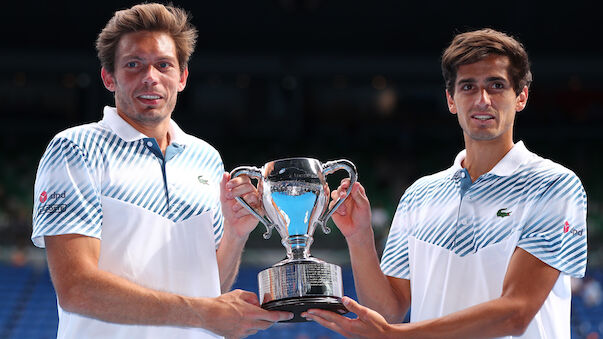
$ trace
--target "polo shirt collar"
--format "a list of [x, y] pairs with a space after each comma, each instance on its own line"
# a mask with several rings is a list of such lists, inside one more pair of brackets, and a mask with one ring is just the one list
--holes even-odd
[[[117, 112], [116, 107], [105, 106], [103, 112], [103, 118], [100, 123], [108, 127], [122, 139], [127, 142], [130, 142], [147, 138], [149, 137], [137, 130], [122, 118]], [[174, 121], [170, 119], [170, 125], [168, 131], [171, 143], [175, 143], [181, 145], [186, 145], [188, 137], [179, 127]]]
[[[524, 145], [523, 141], [518, 141], [512, 148], [488, 173], [499, 176], [508, 176], [514, 173], [519, 167], [523, 163], [528, 160], [532, 153]], [[462, 150], [456, 157], [452, 166], [453, 172], [457, 172], [463, 169], [462, 162], [466, 157], [466, 150]]]

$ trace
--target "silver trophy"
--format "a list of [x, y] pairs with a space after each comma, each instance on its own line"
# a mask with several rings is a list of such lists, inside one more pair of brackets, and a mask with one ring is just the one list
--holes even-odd
[[[274, 227], [282, 238], [281, 242], [286, 249], [287, 258], [258, 274], [259, 296], [263, 309], [289, 311], [295, 315], [291, 322], [301, 322], [306, 320], [299, 315], [310, 308], [326, 309], [343, 314], [348, 312], [341, 302], [343, 291], [341, 268], [311, 256], [309, 250], [312, 243], [315, 229], [320, 226], [325, 234], [331, 233], [326, 223], [332, 214], [347, 197], [357, 179], [357, 172], [354, 164], [347, 160], [330, 161], [324, 164], [314, 158], [290, 158], [268, 162], [260, 169], [253, 167], [238, 167], [231, 172], [232, 179], [243, 174], [258, 180], [258, 189], [260, 193], [264, 216], [257, 212], [242, 199], [237, 197], [238, 202], [266, 226], [265, 239], [270, 238]], [[342, 169], [348, 171], [351, 182], [345, 197], [338, 200], [329, 211], [328, 206], [330, 192], [325, 176]]]

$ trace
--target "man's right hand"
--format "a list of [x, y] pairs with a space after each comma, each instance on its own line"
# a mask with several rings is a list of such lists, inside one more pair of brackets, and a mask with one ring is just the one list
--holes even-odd
[[[338, 208], [332, 216], [333, 220], [348, 242], [358, 240], [367, 239], [366, 235], [370, 232], [372, 233], [371, 220], [371, 210], [370, 203], [366, 195], [364, 187], [360, 183], [356, 182], [353, 186], [350, 195]], [[350, 185], [350, 180], [347, 178], [342, 180], [340, 185], [335, 191], [331, 192], [331, 196], [332, 200], [329, 207], [332, 208], [335, 204], [338, 198], [342, 199], [346, 196], [346, 192]], [[371, 235], [370, 240], [374, 239]]]
[[256, 333], [260, 330], [264, 330], [270, 327], [275, 323], [279, 321], [292, 320], [293, 314], [288, 312], [274, 311], [268, 311], [261, 308], [257, 297], [254, 293], [241, 290], [234, 290], [218, 297], [210, 299], [209, 307], [205, 307], [201, 312], [206, 316], [202, 316], [204, 325], [203, 327], [227, 338], [242, 338]]

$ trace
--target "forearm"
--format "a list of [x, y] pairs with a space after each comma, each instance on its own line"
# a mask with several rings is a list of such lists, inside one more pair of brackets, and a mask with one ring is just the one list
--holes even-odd
[[347, 239], [354, 276], [355, 287], [359, 302], [364, 305], [378, 312], [390, 323], [401, 322], [408, 309], [410, 300], [406, 300], [402, 295], [397, 294], [387, 278], [381, 270], [374, 242], [374, 236], [371, 228], [366, 234], [358, 234], [353, 237]]
[[530, 323], [536, 314], [541, 308], [559, 277], [560, 271], [548, 265], [521, 248], [517, 248], [511, 258], [503, 283], [502, 293], [500, 297], [436, 319], [395, 326], [400, 333], [404, 333], [413, 338], [491, 338], [511, 335], [518, 336], [525, 332]]
[[230, 290], [237, 276], [241, 259], [241, 256], [247, 237], [241, 238], [229, 232], [225, 231], [219, 247], [217, 251], [217, 260], [219, 271], [221, 290], [224, 293]]
[[77, 313], [109, 322], [125, 324], [189, 327], [203, 328], [225, 337], [239, 338], [244, 337], [271, 326], [274, 322], [291, 319], [290, 314], [283, 312], [269, 312], [258, 307], [259, 303], [256, 295], [250, 292], [238, 290], [212, 298], [192, 298], [145, 288], [120, 277], [99, 270], [95, 273], [78, 274], [79, 282], [67, 291], [61, 290], [57, 293], [62, 307], [67, 311]]
[[392, 337], [404, 337], [422, 339], [437, 338], [458, 339], [485, 338], [493, 338], [511, 335], [521, 335], [533, 317], [533, 314], [526, 314], [525, 308], [520, 301], [509, 298], [501, 297], [439, 318], [406, 324], [392, 325]]
[[128, 324], [186, 326], [205, 327], [201, 311], [206, 310], [211, 302], [209, 298], [189, 298], [179, 295], [150, 289], [108, 272], [97, 269], [78, 272], [72, 281], [78, 281], [70, 286], [64, 285], [57, 288], [59, 302], [62, 308], [68, 311], [110, 322]]

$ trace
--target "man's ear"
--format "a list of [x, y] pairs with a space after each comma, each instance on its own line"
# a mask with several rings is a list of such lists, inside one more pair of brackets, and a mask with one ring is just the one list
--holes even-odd
[[183, 91], [186, 86], [188, 76], [189, 72], [188, 71], [188, 67], [187, 67], [181, 72], [180, 79], [178, 88], [178, 92], [179, 92]]
[[112, 74], [109, 72], [103, 67], [101, 69], [101, 77], [103, 81], [104, 86], [110, 91], [113, 92], [115, 91], [115, 80]]
[[452, 114], [457, 114], [457, 109], [454, 100], [452, 96], [449, 92], [450, 91], [446, 90], [446, 95], [447, 103], [449, 110]]
[[524, 87], [517, 97], [515, 110], [518, 112], [522, 111], [526, 106], [527, 105], [528, 95], [528, 88], [529, 87], [525, 86]]

